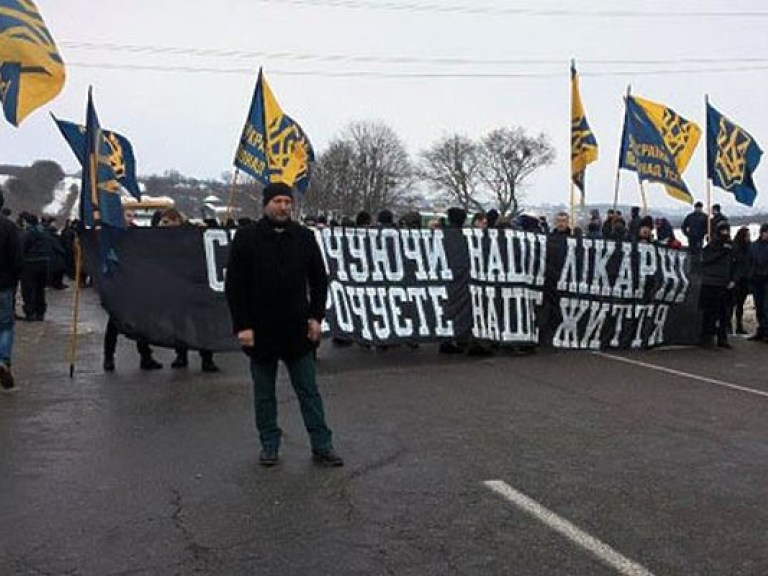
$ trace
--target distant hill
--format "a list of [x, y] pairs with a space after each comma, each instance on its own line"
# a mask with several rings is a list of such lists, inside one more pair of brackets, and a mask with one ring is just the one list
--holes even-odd
[[[66, 175], [57, 163], [41, 159], [30, 166], [0, 165], [0, 183], [5, 199], [5, 205], [17, 214], [23, 211], [53, 216], [60, 220], [76, 217], [81, 183], [81, 175]], [[177, 208], [190, 218], [204, 218], [212, 215], [211, 210], [206, 208], [206, 204], [210, 205], [217, 204], [226, 206], [230, 196], [231, 185], [223, 181], [213, 180], [200, 180], [184, 176], [175, 171], [169, 171], [162, 175], [153, 175], [139, 178], [140, 189], [152, 197], [166, 196], [172, 198]], [[237, 214], [253, 216], [260, 214], [261, 208], [259, 187], [252, 184], [240, 184], [235, 191], [233, 202]], [[219, 202], [205, 202], [213, 196], [217, 198]]]

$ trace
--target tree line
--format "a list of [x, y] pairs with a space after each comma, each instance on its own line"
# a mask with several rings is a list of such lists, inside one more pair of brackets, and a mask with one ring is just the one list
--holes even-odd
[[[445, 135], [414, 157], [410, 156], [403, 141], [387, 123], [372, 121], [355, 121], [344, 128], [318, 156], [312, 167], [310, 187], [302, 202], [301, 209], [306, 214], [352, 215], [362, 210], [374, 213], [385, 208], [396, 211], [425, 208], [435, 202], [426, 200], [425, 193], [440, 203], [459, 206], [471, 212], [494, 207], [502, 214], [518, 215], [525, 186], [534, 172], [554, 161], [555, 151], [545, 134], [529, 135], [522, 127], [500, 127], [476, 139], [459, 134]], [[168, 196], [175, 200], [178, 208], [191, 216], [198, 216], [206, 195], [215, 194], [227, 203], [232, 189], [232, 173], [224, 172], [219, 180], [188, 177], [175, 170], [167, 170], [163, 174], [140, 177], [145, 193], [152, 196]], [[41, 159], [28, 167], [0, 166], [0, 173], [10, 176], [5, 185], [6, 199], [14, 210], [38, 212], [53, 199], [53, 190], [64, 177], [64, 172], [56, 162]], [[249, 178], [240, 178], [232, 196], [234, 206], [249, 214], [260, 213], [260, 186]], [[69, 190], [64, 210], [68, 215], [77, 197], [78, 189]]]
[[530, 135], [521, 127], [503, 127], [494, 129], [476, 140], [457, 133], [442, 137], [414, 158], [410, 157], [402, 140], [392, 128], [385, 123], [372, 121], [356, 121], [347, 126], [318, 157], [313, 167], [310, 188], [301, 207], [308, 213], [332, 212], [336, 214], [351, 215], [360, 210], [374, 212], [384, 208], [399, 210], [418, 207], [424, 203], [422, 183], [444, 203], [460, 206], [469, 211], [479, 211], [494, 206], [501, 214], [518, 215], [526, 183], [538, 169], [554, 163], [555, 151], [546, 134]]

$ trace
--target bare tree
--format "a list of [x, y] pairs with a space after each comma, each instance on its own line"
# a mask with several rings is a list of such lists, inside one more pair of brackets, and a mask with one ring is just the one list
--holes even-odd
[[456, 203], [468, 211], [473, 209], [483, 211], [480, 172], [480, 155], [478, 145], [470, 139], [464, 136], [454, 134], [443, 138], [436, 142], [428, 149], [421, 154], [420, 176], [430, 183], [432, 187], [452, 203]]
[[519, 203], [522, 198], [521, 191], [529, 177], [538, 169], [553, 164], [555, 157], [555, 152], [546, 135], [542, 133], [534, 137], [526, 134], [522, 127], [495, 129], [482, 139], [480, 147], [481, 168], [481, 177], [485, 185], [494, 196], [500, 212], [514, 216], [520, 213]]
[[408, 203], [409, 193], [413, 180], [413, 169], [404, 145], [392, 128], [380, 122], [361, 121], [350, 124], [340, 136], [333, 140], [326, 151], [320, 155], [313, 171], [311, 187], [305, 198], [305, 210], [332, 211], [350, 216], [361, 209], [374, 212], [384, 208], [398, 208]]

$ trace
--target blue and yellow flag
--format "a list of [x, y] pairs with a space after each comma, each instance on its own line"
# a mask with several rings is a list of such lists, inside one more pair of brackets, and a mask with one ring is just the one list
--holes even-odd
[[[102, 129], [101, 133], [102, 139], [100, 146], [99, 156], [107, 162], [113, 173], [112, 178], [125, 188], [128, 192], [138, 200], [142, 197], [136, 174], [136, 162], [132, 146], [127, 138], [115, 132]], [[85, 163], [86, 127], [72, 122], [57, 119], [52, 113], [54, 121], [75, 155], [83, 167]]]
[[65, 78], [65, 68], [54, 41], [41, 17], [37, 8], [32, 0], [0, 0], [0, 99], [6, 119], [16, 127], [33, 111], [53, 99], [62, 89]]
[[626, 99], [626, 110], [620, 157], [620, 167], [637, 172], [640, 179], [664, 184], [666, 190], [669, 195], [684, 202], [692, 203], [693, 199], [682, 178], [682, 174], [689, 163], [701, 135], [701, 129], [694, 123], [682, 117], [669, 108], [637, 97], [629, 96]]
[[310, 141], [297, 122], [284, 113], [277, 102], [261, 70], [260, 70], [253, 98], [234, 161], [235, 166], [251, 175], [265, 185], [271, 182], [283, 182], [295, 188], [303, 194], [309, 186], [310, 162], [314, 162], [314, 154]]
[[580, 95], [578, 74], [573, 62], [571, 68], [571, 179], [580, 191], [582, 204], [584, 203], [585, 181], [586, 166], [598, 159], [598, 143], [587, 121]]
[[93, 102], [91, 90], [89, 88], [86, 125], [84, 136], [82, 183], [81, 187], [80, 212], [82, 222], [87, 226], [101, 225], [116, 228], [125, 228], [125, 222], [120, 193], [120, 184], [117, 178], [109, 155], [101, 153], [106, 143], [103, 134]]
[[752, 207], [758, 192], [753, 179], [753, 174], [759, 163], [763, 152], [752, 136], [740, 127], [729, 120], [707, 102], [707, 162], [708, 176], [714, 185], [734, 194], [736, 201]]

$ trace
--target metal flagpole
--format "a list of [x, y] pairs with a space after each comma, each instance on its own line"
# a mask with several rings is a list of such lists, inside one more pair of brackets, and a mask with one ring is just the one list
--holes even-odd
[[230, 185], [230, 190], [227, 207], [226, 218], [227, 221], [232, 218], [232, 212], [233, 214], [235, 196], [238, 176], [239, 176], [239, 168], [236, 167], [235, 171], [232, 178]]
[[613, 209], [616, 210], [618, 202], [620, 182], [620, 176], [621, 170], [619, 166], [617, 166], [615, 182], [614, 194]]
[[575, 199], [574, 201], [575, 195], [575, 186], [573, 182], [571, 182], [570, 187], [570, 225], [572, 234], [575, 227]]
[[642, 202], [643, 210], [643, 216], [648, 216], [648, 206], [646, 190], [645, 185], [643, 180], [639, 180], [640, 185]]
[[[620, 180], [621, 168], [621, 152], [623, 149], [623, 141], [620, 141], [620, 146], [619, 159], [617, 163], [616, 177], [615, 179], [614, 196], [613, 209], [616, 210], [617, 208], [619, 197]], [[629, 98], [631, 94], [631, 85], [627, 86], [626, 98]], [[625, 103], [625, 117], [624, 124], [626, 124], [626, 100]], [[621, 136], [623, 136], [624, 127], [623, 127]]]

